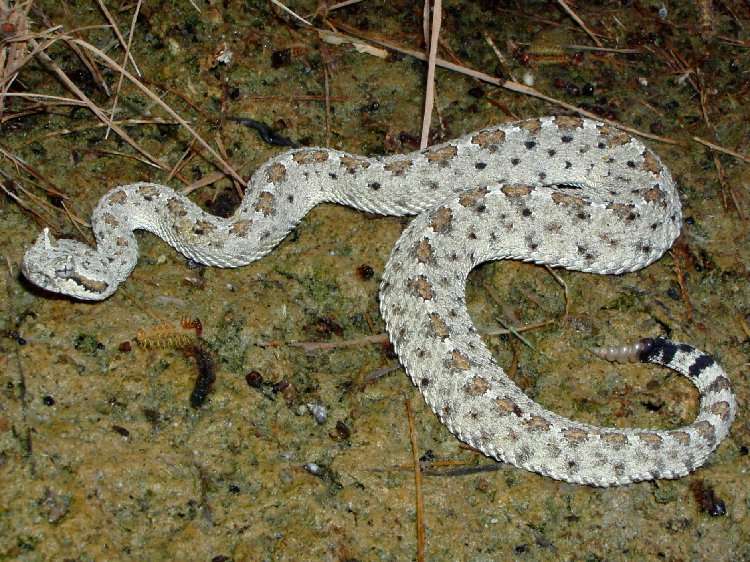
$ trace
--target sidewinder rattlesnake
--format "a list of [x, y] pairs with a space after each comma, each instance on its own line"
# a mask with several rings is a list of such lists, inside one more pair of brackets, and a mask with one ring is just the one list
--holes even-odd
[[659, 158], [639, 141], [614, 127], [586, 119], [560, 116], [526, 120], [490, 128], [415, 153], [373, 159], [324, 148], [295, 148], [269, 160], [253, 175], [239, 210], [228, 220], [213, 216], [164, 185], [141, 183], [117, 187], [101, 198], [91, 217], [98, 248], [94, 249], [73, 240], [54, 240], [46, 228], [22, 260], [24, 276], [42, 288], [85, 300], [102, 300], [113, 294], [137, 264], [138, 250], [133, 231], [140, 228], [156, 234], [186, 256], [202, 264], [235, 268], [259, 259], [273, 249], [317, 203], [333, 202], [384, 215], [418, 215], [401, 235], [383, 274], [380, 305], [389, 335], [405, 369], [434, 412], [458, 438], [492, 457], [561, 480], [605, 486], [650, 479], [681, 477], [702, 464], [728, 432], [736, 412], [736, 402], [727, 375], [711, 357], [687, 345], [656, 338], [628, 346], [599, 350], [609, 360], [637, 360], [664, 365], [687, 377], [702, 393], [698, 416], [692, 424], [675, 430], [618, 429], [597, 427], [563, 418], [534, 403], [506, 376], [483, 343], [468, 314], [464, 294], [468, 272], [487, 260], [516, 259], [600, 274], [618, 274], [643, 268], [664, 254], [679, 233], [682, 213], [674, 182]]

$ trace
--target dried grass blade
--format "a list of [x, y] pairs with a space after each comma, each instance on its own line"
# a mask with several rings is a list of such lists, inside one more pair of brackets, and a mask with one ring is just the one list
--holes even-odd
[[236, 179], [241, 185], [246, 186], [246, 181], [240, 177], [234, 169], [204, 140], [199, 135], [188, 123], [157, 95], [151, 91], [148, 87], [106, 54], [92, 45], [82, 40], [74, 38], [69, 39], [73, 41], [85, 48], [112, 68], [112, 69], [122, 73], [130, 82], [145, 94], [148, 98], [159, 106], [188, 131], [193, 138], [215, 159], [215, 163], [226, 173]]
[[134, 69], [135, 72], [138, 77], [142, 77], [142, 73], [137, 65], [135, 60], [129, 50], [126, 46], [126, 42], [120, 31], [116, 22], [102, 0], [97, 0], [100, 9], [109, 23], [121, 46], [126, 53], [129, 60]]
[[[137, 0], [136, 7], [132, 19], [128, 37], [128, 41], [126, 46], [122, 64], [122, 70], [126, 68], [128, 59], [130, 55], [133, 37], [134, 37], [135, 27], [142, 2], [142, 0]], [[107, 130], [105, 133], [105, 139], [108, 138], [112, 123], [114, 118], [124, 77], [121, 71], [120, 72], [110, 114], [110, 119]], [[138, 74], [137, 67], [134, 68]]]
[[[430, 34], [428, 46], [430, 51], [427, 58], [428, 66], [428, 71], [426, 80], [425, 97], [425, 103], [420, 144], [420, 149], [426, 148], [429, 140], [429, 132], [434, 104], [435, 98], [435, 61], [437, 57], [437, 53], [438, 41], [442, 17], [441, 12], [441, 0], [434, 0], [432, 15], [430, 26]], [[429, 0], [425, 0], [425, 24], [429, 19]]]

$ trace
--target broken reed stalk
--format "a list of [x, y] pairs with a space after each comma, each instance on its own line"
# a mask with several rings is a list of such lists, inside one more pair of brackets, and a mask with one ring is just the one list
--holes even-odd
[[429, 28], [430, 28], [429, 40], [427, 44], [428, 48], [428, 71], [426, 79], [425, 98], [425, 105], [424, 110], [420, 144], [420, 149], [426, 148], [429, 140], [429, 132], [434, 104], [435, 98], [435, 60], [437, 57], [437, 48], [442, 16], [441, 9], [441, 0], [434, 0], [431, 19], [429, 16], [429, 4], [430, 0], [425, 0], [425, 26], [430, 22]]

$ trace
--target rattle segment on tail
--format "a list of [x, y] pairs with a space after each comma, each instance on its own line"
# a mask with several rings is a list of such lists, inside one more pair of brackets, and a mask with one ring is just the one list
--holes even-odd
[[557, 479], [603, 486], [681, 476], [698, 467], [727, 434], [737, 408], [728, 378], [711, 357], [691, 347], [658, 338], [595, 351], [604, 358], [616, 361], [644, 361], [663, 365], [688, 377], [703, 395], [696, 422], [676, 430], [614, 429], [582, 424], [551, 413], [528, 398], [503, 372], [483, 343], [467, 312], [464, 293], [467, 275], [476, 265], [489, 260], [516, 259], [600, 274], [617, 274], [641, 269], [659, 258], [679, 234], [681, 215], [679, 200], [671, 175], [658, 157], [638, 140], [606, 124], [576, 117], [556, 116], [499, 125], [411, 154], [371, 158], [323, 148], [290, 149], [264, 163], [250, 180], [244, 198], [233, 216], [225, 219], [208, 214], [185, 197], [159, 184], [139, 183], [117, 187], [100, 199], [91, 217], [97, 248], [70, 240], [54, 239], [46, 228], [23, 258], [23, 275], [41, 288], [84, 300], [102, 300], [112, 295], [131, 273], [139, 256], [134, 230], [148, 230], [194, 261], [218, 267], [239, 267], [265, 256], [320, 202], [338, 203], [381, 215], [418, 215], [400, 238], [385, 269], [381, 289], [381, 309], [390, 337], [405, 369], [432, 409], [456, 436], [490, 456]]
[[590, 349], [598, 356], [611, 362], [624, 363], [630, 363], [642, 361], [642, 357], [647, 355], [653, 348], [655, 344], [655, 340], [651, 338], [645, 338], [630, 344], [624, 344], [617, 346], [594, 348]]

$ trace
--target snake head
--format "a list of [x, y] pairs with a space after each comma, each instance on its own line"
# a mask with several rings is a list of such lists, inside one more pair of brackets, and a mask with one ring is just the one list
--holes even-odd
[[77, 299], [93, 301], [102, 300], [113, 294], [117, 287], [117, 283], [113, 283], [107, 266], [93, 249], [82, 243], [67, 239], [55, 240], [46, 227], [25, 255], [21, 265], [22, 272], [28, 280], [45, 290], [66, 295]]

